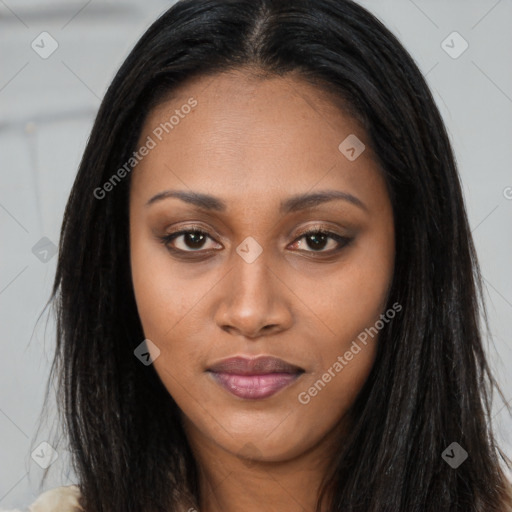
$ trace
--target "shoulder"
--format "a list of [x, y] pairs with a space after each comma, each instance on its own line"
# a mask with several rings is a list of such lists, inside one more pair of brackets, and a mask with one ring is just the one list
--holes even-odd
[[73, 485], [71, 486], [65, 486], [52, 489], [40, 495], [34, 503], [29, 508], [29, 512], [77, 512], [82, 510], [78, 502], [80, 495], [78, 486]]
[[[29, 506], [28, 511], [31, 512], [78, 512], [83, 511], [78, 502], [80, 495], [78, 486], [72, 485], [70, 486], [64, 486], [52, 489], [41, 494], [32, 505]], [[7, 512], [21, 512], [16, 510], [11, 511], [4, 511]]]

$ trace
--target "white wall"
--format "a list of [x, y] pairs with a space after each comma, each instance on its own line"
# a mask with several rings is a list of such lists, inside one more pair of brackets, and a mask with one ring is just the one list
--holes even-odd
[[[2, 240], [0, 255], [0, 324], [2, 357], [0, 361], [0, 509], [29, 504], [39, 492], [41, 469], [30, 456], [30, 451], [49, 435], [36, 430], [53, 348], [53, 326], [50, 322], [46, 331], [44, 318], [36, 329], [36, 321], [49, 296], [56, 261], [50, 246], [32, 252], [34, 246], [45, 236], [56, 245], [65, 203], [101, 97], [130, 49], [153, 20], [172, 3], [161, 0], [127, 1], [48, 0], [44, 2], [7, 0], [0, 3], [0, 217]], [[510, 336], [512, 325], [512, 274], [510, 264], [512, 252], [512, 151], [511, 136], [512, 102], [511, 32], [512, 4], [509, 0], [386, 0], [366, 0], [361, 3], [377, 15], [399, 37], [425, 73], [446, 122], [458, 160], [470, 220], [487, 287], [487, 296], [494, 344], [489, 353], [508, 400], [512, 398], [512, 384], [508, 376], [512, 360]], [[451, 32], [458, 31], [470, 46], [457, 58], [450, 57], [440, 45]], [[500, 422], [503, 442], [510, 456], [512, 421], [498, 403], [494, 419]], [[58, 49], [44, 60], [30, 46], [35, 38], [41, 52], [49, 50], [51, 42], [37, 37], [45, 30], [58, 42]], [[444, 46], [455, 55], [462, 47], [462, 41], [450, 36]], [[50, 480], [46, 488], [72, 481], [64, 475]], [[64, 452], [57, 460], [66, 461]]]

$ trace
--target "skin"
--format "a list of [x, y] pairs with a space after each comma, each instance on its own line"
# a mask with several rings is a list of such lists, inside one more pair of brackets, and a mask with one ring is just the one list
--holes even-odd
[[[313, 511], [320, 482], [333, 455], [350, 426], [349, 412], [374, 363], [378, 337], [374, 337], [308, 404], [299, 403], [298, 394], [308, 390], [350, 347], [364, 329], [373, 326], [385, 309], [394, 269], [395, 245], [392, 207], [385, 182], [362, 126], [334, 105], [334, 99], [296, 76], [257, 79], [244, 69], [197, 79], [178, 89], [173, 97], [150, 112], [143, 127], [138, 148], [151, 135], [158, 143], [133, 170], [130, 194], [130, 242], [132, 277], [138, 309], [145, 335], [161, 350], [153, 364], [164, 385], [181, 409], [184, 428], [200, 468], [201, 512], [268, 511]], [[206, 368], [219, 360], [236, 355], [275, 355], [306, 370], [293, 384], [262, 400], [248, 400], [236, 397], [214, 382]], [[322, 190], [344, 191], [360, 199], [364, 208], [340, 198], [286, 214], [279, 212], [279, 204], [290, 197]], [[156, 195], [169, 190], [193, 191], [213, 195], [226, 203], [225, 212], [208, 210], [172, 197], [147, 202]], [[159, 142], [151, 132], [192, 97], [199, 103]], [[299, 231], [320, 226], [353, 241], [334, 253], [339, 244], [330, 237], [316, 247]], [[164, 235], [191, 227], [201, 229], [209, 234], [202, 242], [182, 234], [168, 245], [187, 252], [182, 259], [170, 252], [161, 239]], [[366, 150], [354, 161], [349, 161], [337, 147], [351, 133], [365, 143]], [[235, 251], [247, 237], [255, 238], [263, 252], [250, 264]]]

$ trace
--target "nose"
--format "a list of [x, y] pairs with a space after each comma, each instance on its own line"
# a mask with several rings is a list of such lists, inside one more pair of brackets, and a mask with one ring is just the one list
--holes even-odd
[[241, 259], [235, 261], [234, 266], [222, 281], [222, 285], [220, 289], [220, 297], [215, 316], [215, 321], [220, 328], [230, 333], [252, 339], [271, 334], [276, 334], [291, 327], [293, 318], [291, 305], [289, 299], [293, 294], [278, 276], [276, 270], [272, 268], [262, 255], [250, 264]]

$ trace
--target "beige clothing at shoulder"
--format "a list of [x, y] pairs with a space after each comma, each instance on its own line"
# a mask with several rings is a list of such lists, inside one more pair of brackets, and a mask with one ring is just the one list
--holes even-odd
[[[78, 502], [80, 495], [78, 486], [74, 485], [63, 486], [49, 490], [39, 495], [35, 502], [28, 508], [28, 512], [83, 512], [83, 511]], [[10, 510], [0, 509], [0, 512], [22, 512], [19, 510]]]
[[82, 510], [78, 502], [80, 494], [78, 486], [66, 486], [55, 488], [41, 494], [33, 504], [28, 508], [29, 512], [78, 512]]
[[[28, 512], [83, 512], [82, 508], [79, 505], [78, 501], [80, 494], [78, 486], [74, 485], [69, 486], [63, 486], [49, 490], [41, 494], [36, 500], [28, 509]], [[6, 510], [0, 508], [0, 512], [22, 512], [19, 510]]]

